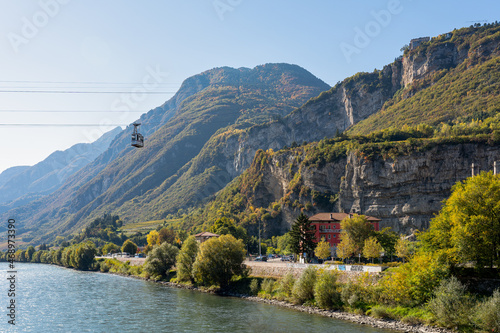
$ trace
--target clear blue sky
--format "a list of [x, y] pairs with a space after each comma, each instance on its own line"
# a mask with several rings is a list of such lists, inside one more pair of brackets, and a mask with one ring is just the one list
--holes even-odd
[[[62, 123], [67, 124], [129, 124], [145, 112], [169, 99], [187, 77], [220, 66], [249, 67], [272, 62], [285, 62], [300, 65], [330, 85], [360, 71], [371, 71], [391, 62], [401, 53], [399, 49], [414, 37], [433, 36], [481, 21], [493, 22], [500, 19], [500, 4], [499, 0], [473, 1], [365, 0], [361, 1], [311, 0], [143, 0], [58, 0], [22, 1], [0, 0], [0, 124]], [[106, 127], [68, 127], [0, 126], [4, 139], [3, 152], [0, 156], [0, 172], [10, 166], [35, 164], [56, 150], [65, 149], [76, 143], [93, 141]], [[39, 113], [1, 112], [10, 110], [104, 111], [89, 113]], [[98, 91], [106, 93], [71, 94], [67, 91]], [[65, 91], [67, 93], [32, 93], [33, 90]], [[367, 35], [359, 37], [359, 30]]]

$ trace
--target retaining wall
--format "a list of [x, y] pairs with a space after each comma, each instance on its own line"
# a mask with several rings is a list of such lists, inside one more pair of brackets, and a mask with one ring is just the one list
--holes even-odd
[[245, 261], [244, 263], [250, 270], [251, 275], [259, 277], [267, 277], [280, 278], [288, 273], [292, 273], [295, 277], [299, 277], [306, 268], [311, 266], [327, 270], [336, 270], [353, 274], [358, 274], [364, 272], [376, 274], [382, 272], [385, 267], [375, 266], [347, 265], [331, 265], [309, 264], [274, 262], [267, 262]]

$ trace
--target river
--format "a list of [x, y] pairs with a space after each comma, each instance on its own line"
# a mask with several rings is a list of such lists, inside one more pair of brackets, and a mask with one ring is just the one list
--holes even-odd
[[[216, 296], [189, 290], [174, 288], [142, 280], [101, 273], [76, 271], [55, 266], [39, 264], [17, 264], [14, 285], [16, 297], [9, 297], [8, 263], [0, 263], [0, 332], [7, 332], [206, 332], [259, 332], [264, 333], [285, 332], [289, 333], [322, 332], [355, 333], [394, 332], [359, 325], [352, 323], [242, 299]], [[15, 303], [15, 326], [8, 323], [10, 310], [7, 309], [12, 299]]]

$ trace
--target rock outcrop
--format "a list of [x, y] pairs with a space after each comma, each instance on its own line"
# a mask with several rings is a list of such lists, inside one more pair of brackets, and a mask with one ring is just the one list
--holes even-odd
[[451, 188], [456, 182], [464, 180], [472, 174], [472, 164], [476, 165], [475, 172], [493, 170], [494, 161], [500, 160], [500, 147], [481, 144], [442, 144], [424, 152], [415, 152], [407, 156], [401, 156], [395, 159], [385, 159], [367, 160], [353, 153], [349, 154], [346, 165], [346, 169], [339, 193], [339, 209], [378, 217], [382, 219], [382, 227], [388, 226], [399, 232], [410, 233], [415, 230], [423, 230], [428, 228], [430, 219], [441, 209], [443, 200], [447, 199], [451, 192]]
[[[500, 161], [500, 147], [477, 143], [462, 143], [452, 144], [441, 144], [422, 152], [415, 151], [408, 155], [399, 156], [395, 158], [384, 158], [380, 156], [370, 160], [356, 152], [350, 152], [347, 157], [319, 166], [304, 166], [303, 161], [303, 154], [298, 154], [291, 151], [274, 155], [264, 167], [261, 181], [256, 191], [258, 195], [252, 200], [257, 206], [266, 207], [273, 202], [292, 202], [296, 200], [303, 206], [308, 202], [314, 202], [310, 195], [311, 191], [337, 195], [337, 201], [326, 206], [319, 207], [315, 204], [305, 213], [309, 215], [319, 212], [329, 211], [349, 212], [374, 216], [381, 219], [380, 228], [390, 227], [397, 232], [408, 234], [428, 228], [430, 220], [440, 211], [443, 201], [450, 196], [452, 185], [471, 176], [473, 162], [476, 174], [481, 171], [491, 171], [495, 161]], [[280, 215], [274, 219], [266, 229], [270, 234], [286, 232], [300, 211], [300, 208], [292, 204], [284, 204]], [[306, 195], [292, 194], [287, 200], [283, 198], [292, 192], [294, 175], [301, 164], [300, 175], [301, 189], [307, 189]]]

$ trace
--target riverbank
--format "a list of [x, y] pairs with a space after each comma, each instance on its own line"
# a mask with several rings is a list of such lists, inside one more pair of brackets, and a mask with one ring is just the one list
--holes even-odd
[[267, 299], [256, 296], [226, 292], [221, 292], [216, 290], [199, 288], [191, 285], [162, 281], [157, 281], [137, 276], [108, 272], [108, 273], [122, 276], [126, 276], [147, 281], [158, 283], [169, 287], [187, 289], [200, 292], [214, 294], [223, 297], [235, 297], [254, 302], [264, 303], [287, 308], [306, 313], [328, 317], [335, 319], [347, 321], [358, 324], [370, 326], [376, 328], [415, 333], [454, 333], [454, 331], [432, 326], [418, 325], [411, 325], [395, 320], [386, 320], [374, 318], [369, 316], [361, 315], [346, 312], [325, 310], [316, 307], [301, 305], [297, 305], [287, 302]]

